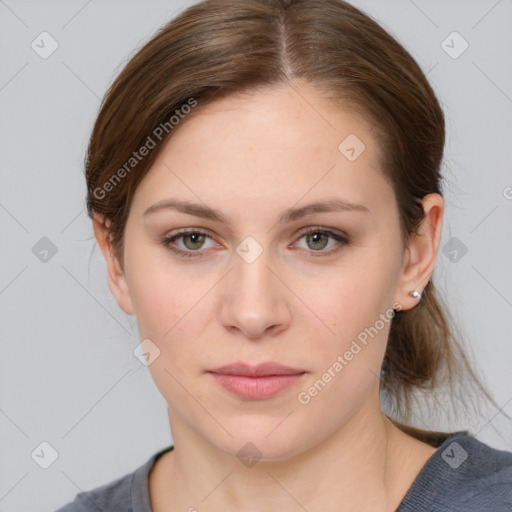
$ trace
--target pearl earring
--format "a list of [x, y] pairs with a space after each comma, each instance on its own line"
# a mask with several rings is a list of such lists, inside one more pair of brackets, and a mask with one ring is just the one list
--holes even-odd
[[418, 290], [414, 290], [409, 293], [410, 296], [416, 299], [420, 299], [421, 297], [421, 292], [417, 291]]

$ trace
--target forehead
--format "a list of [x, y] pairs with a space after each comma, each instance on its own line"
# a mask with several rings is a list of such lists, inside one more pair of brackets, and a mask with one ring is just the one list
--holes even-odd
[[228, 213], [262, 209], [262, 205], [275, 205], [277, 210], [284, 209], [301, 201], [311, 202], [333, 194], [355, 203], [364, 203], [374, 208], [393, 201], [393, 191], [379, 168], [377, 146], [367, 123], [348, 108], [333, 105], [312, 87], [303, 85], [299, 88], [289, 86], [277, 87], [228, 96], [205, 105], [200, 104], [181, 121], [140, 184], [134, 198], [132, 207], [140, 213], [152, 204], [167, 197], [178, 197], [196, 202], [201, 201]]

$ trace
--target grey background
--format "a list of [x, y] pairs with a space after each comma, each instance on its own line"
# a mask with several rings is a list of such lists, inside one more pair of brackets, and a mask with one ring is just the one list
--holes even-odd
[[[166, 21], [185, 6], [185, 2], [165, 0], [137, 1], [44, 1], [0, 0], [0, 145], [1, 153], [0, 196], [0, 315], [2, 354], [0, 361], [0, 511], [51, 511], [74, 497], [77, 492], [102, 485], [133, 470], [171, 441], [165, 403], [146, 369], [132, 354], [139, 341], [134, 317], [128, 317], [119, 309], [107, 286], [105, 265], [98, 247], [93, 252], [92, 226], [85, 213], [83, 163], [88, 138], [103, 94], [126, 60]], [[473, 358], [500, 407], [512, 416], [511, 362], [512, 302], [511, 252], [512, 176], [510, 165], [512, 96], [511, 43], [512, 4], [510, 0], [437, 1], [415, 0], [369, 0], [354, 2], [375, 17], [405, 45], [427, 73], [444, 106], [447, 118], [448, 140], [445, 162], [447, 208], [440, 251], [434, 280], [444, 290]], [[512, 427], [509, 420], [494, 414], [472, 428], [478, 439], [500, 449], [512, 450]], [[30, 45], [45, 30], [58, 42], [58, 49], [45, 60]], [[41, 442], [49, 442], [59, 457], [45, 470], [30, 456], [35, 451], [49, 456]], [[47, 237], [58, 250], [41, 261], [41, 238]], [[436, 428], [437, 424], [418, 413], [416, 421], [419, 427]], [[464, 42], [450, 33], [458, 31], [470, 47], [455, 59]]]

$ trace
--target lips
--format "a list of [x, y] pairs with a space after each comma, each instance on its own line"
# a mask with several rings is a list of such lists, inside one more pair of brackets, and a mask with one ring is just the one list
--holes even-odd
[[271, 362], [266, 362], [256, 366], [252, 366], [245, 363], [235, 363], [223, 366], [209, 372], [217, 383], [231, 394], [249, 400], [265, 399], [270, 398], [301, 380], [308, 373], [304, 370], [290, 367]]
[[305, 370], [282, 365], [277, 363], [271, 362], [260, 363], [260, 365], [252, 366], [242, 362], [237, 362], [220, 367], [211, 371], [211, 373], [226, 375], [231, 375], [251, 377], [257, 377], [283, 375], [297, 375], [305, 373]]

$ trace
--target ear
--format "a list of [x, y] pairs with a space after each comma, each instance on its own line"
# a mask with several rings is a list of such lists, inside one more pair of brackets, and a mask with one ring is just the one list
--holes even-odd
[[418, 233], [411, 236], [404, 253], [403, 266], [396, 293], [395, 301], [402, 305], [402, 310], [413, 309], [419, 302], [420, 298], [411, 297], [409, 293], [414, 290], [422, 293], [429, 281], [435, 268], [437, 253], [441, 239], [444, 208], [444, 200], [440, 194], [433, 193], [425, 196], [421, 201], [424, 213], [424, 217], [418, 229]]
[[114, 254], [111, 237], [110, 229], [111, 223], [109, 219], [105, 221], [103, 216], [96, 215], [93, 221], [93, 226], [95, 237], [106, 261], [109, 287], [117, 302], [123, 311], [130, 315], [134, 315], [134, 310], [129, 291], [125, 275], [121, 265]]

